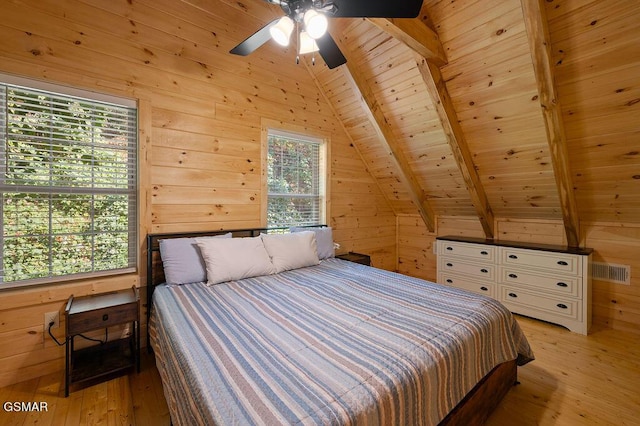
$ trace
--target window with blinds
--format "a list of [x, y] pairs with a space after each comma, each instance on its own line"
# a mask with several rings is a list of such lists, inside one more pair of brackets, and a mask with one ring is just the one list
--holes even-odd
[[0, 178], [2, 226], [0, 288], [53, 281], [86, 276], [135, 270], [137, 253], [137, 112], [134, 102], [125, 100], [121, 104], [92, 99], [65, 94], [0, 81]]
[[267, 158], [268, 188], [267, 227], [283, 227], [309, 225], [321, 224], [324, 193], [322, 193], [324, 187], [321, 162], [322, 141], [317, 139], [283, 132], [270, 130], [268, 134], [268, 153]]

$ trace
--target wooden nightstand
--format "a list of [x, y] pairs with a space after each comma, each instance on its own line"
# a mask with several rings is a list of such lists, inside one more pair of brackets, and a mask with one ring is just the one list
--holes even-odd
[[369, 266], [371, 266], [371, 260], [369, 255], [353, 252], [349, 252], [349, 253], [337, 255], [336, 258], [353, 262]]
[[[65, 397], [69, 395], [69, 391], [86, 387], [124, 374], [134, 370], [140, 371], [139, 293], [135, 286], [128, 290], [74, 298], [72, 295], [68, 300], [65, 310], [67, 344], [66, 349], [65, 374]], [[74, 347], [74, 338], [80, 334], [123, 324], [131, 324], [130, 336], [77, 350]]]

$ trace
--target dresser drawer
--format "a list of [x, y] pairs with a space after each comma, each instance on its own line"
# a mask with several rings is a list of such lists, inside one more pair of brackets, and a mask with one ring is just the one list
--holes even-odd
[[521, 268], [505, 267], [501, 267], [499, 274], [499, 282], [505, 284], [517, 284], [533, 291], [540, 291], [546, 294], [547, 292], [570, 297], [582, 298], [582, 287], [580, 278], [576, 276], [559, 274], [555, 275], [545, 275]]
[[534, 316], [536, 312], [543, 312], [556, 317], [568, 318], [577, 320], [581, 320], [581, 313], [580, 305], [581, 301], [560, 296], [556, 297], [547, 295], [543, 296], [526, 292], [516, 287], [506, 286], [499, 286], [499, 300], [514, 312]]
[[518, 266], [537, 269], [549, 272], [554, 271], [579, 276], [581, 269], [581, 256], [562, 253], [548, 252], [533, 250], [528, 250], [505, 247], [499, 247], [501, 264], [507, 266]]
[[68, 316], [68, 332], [70, 336], [89, 331], [129, 322], [138, 321], [138, 304], [137, 303], [130, 303], [117, 306], [83, 312]]
[[484, 264], [467, 262], [459, 259], [448, 257], [444, 257], [440, 256], [438, 260], [439, 264], [439, 271], [445, 273], [462, 274], [476, 278], [480, 280], [489, 280], [494, 281], [496, 276], [496, 266], [492, 264]]
[[468, 243], [464, 243], [452, 241], [438, 240], [438, 254], [446, 257], [451, 256], [463, 257], [469, 259], [476, 259], [493, 263], [496, 257], [496, 247], [494, 246]]
[[496, 284], [492, 282], [482, 282], [466, 279], [460, 276], [452, 274], [441, 273], [439, 283], [467, 290], [475, 293], [480, 294], [494, 298], [497, 298], [496, 289]]

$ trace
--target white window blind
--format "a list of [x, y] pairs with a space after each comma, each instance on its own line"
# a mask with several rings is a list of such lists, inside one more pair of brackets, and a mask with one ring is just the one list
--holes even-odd
[[321, 155], [322, 141], [314, 138], [300, 136], [271, 130], [268, 135], [268, 198], [267, 227], [283, 227], [320, 224], [322, 215], [322, 204], [323, 200], [321, 176]]
[[137, 108], [87, 98], [74, 96], [0, 82], [0, 178], [2, 229], [0, 287], [53, 281], [86, 275], [122, 272], [135, 269], [137, 259]]

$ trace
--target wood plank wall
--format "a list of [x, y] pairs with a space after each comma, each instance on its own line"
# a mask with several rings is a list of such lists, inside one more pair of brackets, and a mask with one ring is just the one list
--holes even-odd
[[[328, 220], [343, 251], [355, 250], [371, 254], [375, 266], [436, 280], [433, 246], [436, 234], [483, 235], [477, 219], [451, 215], [471, 210], [464, 204], [439, 207], [436, 233], [428, 233], [383, 160], [387, 153], [376, 151], [366, 124], [348, 120], [350, 98], [338, 79], [324, 78], [318, 64], [311, 77], [303, 64], [296, 66], [293, 52], [266, 45], [245, 59], [227, 54], [229, 49], [263, 24], [272, 11], [266, 1], [236, 2], [229, 0], [7, 0], [0, 2], [0, 71], [139, 100], [140, 144], [140, 259], [144, 259], [143, 236], [148, 232], [261, 226], [262, 201], [261, 128], [266, 120], [319, 135], [329, 135], [331, 142], [331, 216]], [[594, 282], [594, 321], [616, 328], [637, 331], [640, 324], [640, 278], [635, 271], [640, 267], [640, 228], [637, 222], [638, 205], [637, 176], [638, 153], [627, 146], [637, 142], [637, 65], [626, 60], [637, 53], [637, 40], [632, 35], [638, 12], [635, 0], [614, 1], [612, 19], [604, 11], [612, 2], [555, 0], [546, 2], [554, 47], [562, 66], [558, 68], [559, 90], [564, 103], [579, 204], [583, 212], [582, 235], [586, 245], [595, 249], [595, 260], [632, 265], [631, 286]], [[564, 239], [548, 167], [535, 99], [519, 1], [511, 0], [499, 8], [485, 7], [478, 1], [446, 2], [425, 0], [449, 54], [448, 84], [476, 160], [497, 213], [518, 219], [497, 219], [496, 228], [499, 239], [563, 243]], [[144, 265], [141, 261], [139, 274], [0, 292], [0, 386], [63, 369], [63, 351], [44, 334], [43, 314], [60, 309], [68, 297], [142, 285], [144, 299]], [[344, 128], [361, 126], [361, 150], [378, 181], [374, 181]], [[418, 95], [405, 85], [402, 93], [382, 100], [385, 109], [400, 98], [407, 100], [407, 110]], [[394, 74], [405, 69], [397, 67], [384, 73], [390, 84], [399, 84]], [[483, 29], [490, 28], [494, 36], [476, 44]], [[329, 106], [326, 99], [345, 103], [344, 110]], [[512, 97], [490, 95], [502, 86]], [[580, 33], [576, 45], [571, 44], [570, 30]], [[385, 67], [384, 55], [372, 62], [378, 68]], [[513, 92], [523, 74], [529, 83]], [[421, 124], [426, 116], [416, 115], [410, 126]], [[476, 14], [485, 25], [469, 25]], [[437, 166], [446, 154], [433, 152]], [[461, 189], [447, 174], [442, 180], [454, 182], [450, 190]], [[408, 150], [419, 157], [423, 148], [416, 146]], [[548, 201], [532, 209], [531, 199]], [[583, 170], [585, 164], [596, 165], [597, 171]], [[514, 177], [513, 169], [532, 172]], [[624, 191], [619, 200], [614, 194], [616, 187]], [[321, 95], [318, 80], [329, 89]], [[515, 47], [520, 54], [507, 62]], [[499, 131], [491, 123], [500, 118]], [[456, 73], [456, 63], [467, 73]], [[339, 125], [336, 114], [347, 121]]]
[[640, 3], [636, 0], [620, 0], [613, 2], [593, 0], [547, 0], [545, 4], [548, 20], [555, 71], [570, 156], [570, 162], [581, 221], [607, 221], [621, 223], [638, 223], [640, 219], [640, 129], [638, 118], [640, 111], [640, 48], [637, 25], [640, 18]]
[[[263, 23], [254, 18], [250, 7], [264, 7], [259, 2], [246, 8], [215, 2], [215, 14], [211, 9], [214, 3], [167, 0], [82, 0], [8, 1], [0, 3], [0, 72], [40, 79], [60, 84], [138, 99], [140, 122], [140, 274], [0, 292], [0, 387], [64, 369], [63, 348], [54, 345], [43, 329], [43, 313], [62, 309], [68, 297], [126, 288], [132, 285], [141, 286], [144, 301], [144, 238], [147, 232], [189, 231], [262, 226], [261, 129], [264, 120], [281, 123], [283, 127], [329, 137], [331, 143], [330, 174], [331, 216], [328, 220], [343, 251], [353, 250], [369, 253], [375, 266], [396, 269], [395, 216], [369, 173], [303, 64], [296, 66], [294, 53], [266, 45], [247, 60], [227, 54], [228, 50]], [[54, 335], [63, 339], [64, 321]]]
[[[594, 249], [593, 261], [627, 265], [631, 267], [631, 285], [616, 284], [593, 279], [593, 323], [604, 327], [640, 333], [640, 264], [640, 225], [600, 222], [582, 222], [581, 227], [585, 246]], [[453, 235], [484, 238], [480, 222], [476, 218], [438, 217], [437, 233], [429, 233], [425, 226], [417, 216], [398, 216], [398, 240], [399, 272], [434, 281], [436, 280], [436, 256], [432, 250], [436, 236]], [[503, 240], [553, 244], [567, 244], [562, 222], [549, 220], [497, 219], [495, 228], [497, 240]]]

